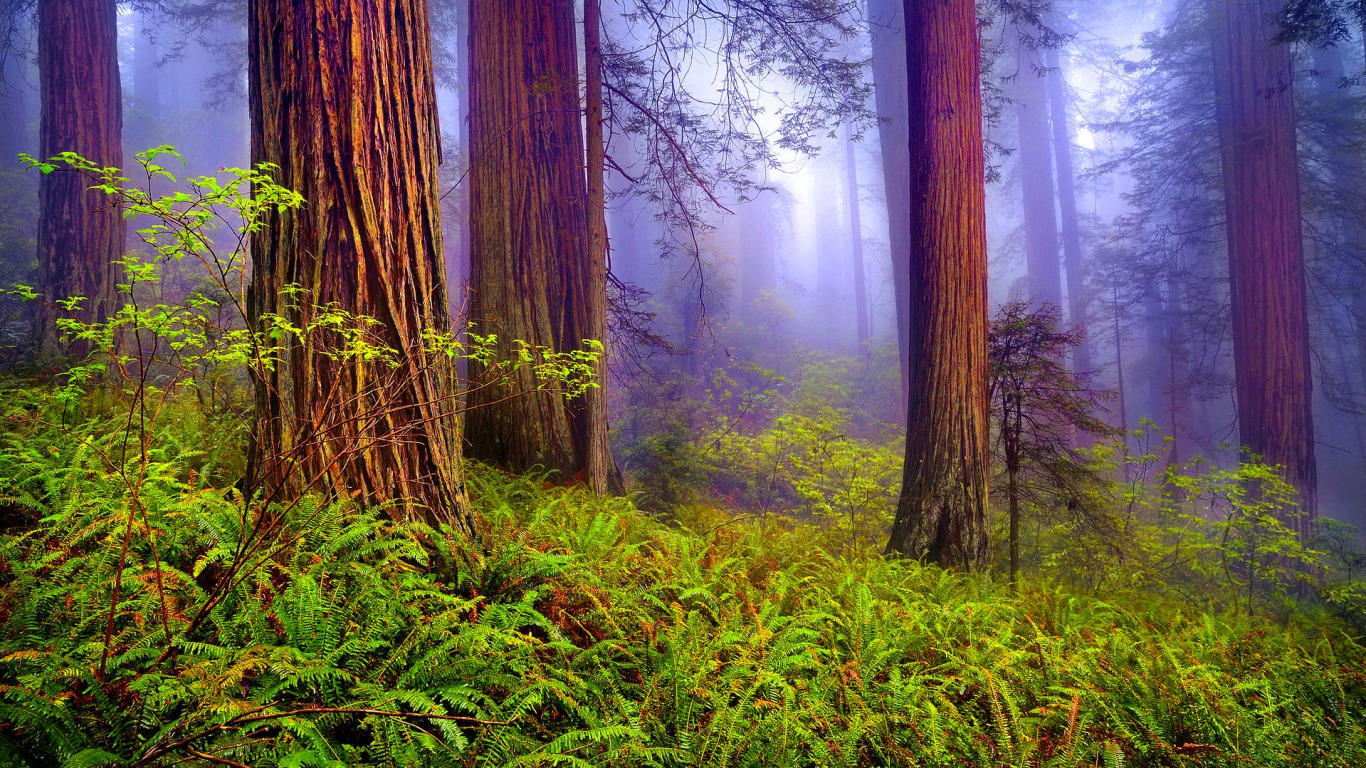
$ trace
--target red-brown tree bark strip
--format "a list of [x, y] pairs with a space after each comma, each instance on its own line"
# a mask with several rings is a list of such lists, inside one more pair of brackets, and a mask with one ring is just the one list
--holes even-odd
[[910, 182], [910, 282], [919, 287], [909, 306], [911, 377], [903, 486], [887, 550], [967, 570], [982, 566], [987, 558], [986, 510], [989, 472], [985, 204], [982, 111], [979, 87], [979, 45], [974, 0], [906, 0], [907, 25]]
[[[251, 0], [249, 7], [250, 100], [253, 162], [277, 164], [276, 181], [304, 195], [305, 207], [268, 218], [266, 230], [252, 240], [253, 272], [249, 303], [254, 322], [266, 313], [278, 313], [303, 326], [316, 316], [315, 306], [330, 305], [377, 320], [381, 341], [398, 352], [398, 368], [332, 360], [320, 348], [287, 338], [282, 363], [257, 381], [258, 418], [251, 462], [268, 492], [292, 491], [300, 480], [325, 493], [344, 488], [365, 505], [389, 504], [394, 516], [469, 526], [451, 370], [447, 359], [424, 353], [423, 331], [449, 331], [437, 188], [438, 130], [426, 0]], [[292, 283], [305, 289], [294, 310], [281, 290]]]
[[[40, 78], [40, 156], [45, 159], [70, 150], [103, 167], [122, 167], [122, 110], [117, 48], [116, 10], [114, 0], [41, 0], [37, 11]], [[127, 225], [102, 192], [89, 191], [90, 180], [77, 173], [50, 173], [41, 178], [37, 245], [40, 287], [49, 303], [77, 295], [87, 297], [77, 317], [87, 322], [101, 322], [111, 314], [116, 304], [116, 271], [111, 263], [122, 254]], [[49, 359], [60, 352], [55, 320], [63, 312], [47, 302], [40, 306], [36, 319], [36, 336], [40, 358]], [[68, 351], [80, 355], [90, 351], [78, 344]]]
[[[510, 359], [513, 339], [563, 352], [581, 349], [584, 339], [601, 339], [605, 328], [605, 276], [591, 251], [582, 112], [579, 102], [576, 28], [571, 0], [471, 0], [470, 103], [472, 166], [469, 179], [471, 198], [471, 308], [478, 332], [498, 335], [498, 359]], [[611, 458], [597, 454], [606, 450], [605, 413], [580, 416], [595, 409], [581, 397], [571, 404], [554, 388], [533, 392], [538, 383], [525, 368], [514, 376], [510, 388], [488, 387], [470, 391], [469, 440], [473, 456], [516, 472], [539, 466], [557, 472], [562, 480], [578, 477], [594, 484]], [[470, 365], [475, 382], [491, 374], [480, 365]]]
[[[584, 0], [585, 90], [585, 119], [588, 250], [588, 287], [582, 309], [586, 338], [607, 343], [607, 274], [608, 240], [605, 185], [606, 147], [604, 123], [600, 0]], [[605, 353], [595, 367], [596, 387], [585, 392], [582, 409], [576, 415], [576, 430], [584, 472], [589, 486], [599, 494], [624, 491], [622, 475], [611, 455], [608, 435], [607, 382], [607, 359]]]
[[1215, 0], [1223, 22], [1215, 21], [1216, 55], [1225, 59], [1215, 67], [1224, 90], [1220, 112], [1226, 221], [1229, 254], [1237, 407], [1241, 445], [1270, 465], [1283, 466], [1286, 480], [1298, 489], [1303, 515], [1288, 521], [1302, 534], [1309, 533], [1316, 510], [1316, 480], [1308, 320], [1293, 95], [1294, 70], [1290, 48], [1272, 42], [1277, 31], [1271, 16], [1281, 8], [1280, 0]]

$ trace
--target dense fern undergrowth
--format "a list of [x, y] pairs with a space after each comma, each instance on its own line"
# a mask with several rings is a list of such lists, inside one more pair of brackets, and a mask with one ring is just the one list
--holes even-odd
[[698, 503], [666, 523], [635, 509], [630, 499], [608, 499], [474, 466], [469, 477], [483, 529], [479, 544], [339, 502], [305, 501], [258, 518], [231, 487], [241, 456], [204, 449], [233, 443], [196, 407], [183, 408], [147, 460], [117, 460], [119, 425], [90, 415], [24, 419], [43, 407], [30, 390], [5, 393], [11, 413], [0, 450], [0, 495], [11, 528], [0, 539], [0, 766], [437, 766], [508, 765], [1357, 766], [1366, 758], [1366, 650], [1333, 621], [1253, 619], [1134, 599], [1110, 603], [1028, 580], [1016, 594], [984, 577], [961, 576], [834, 541], [826, 527], [776, 519], [742, 519]]

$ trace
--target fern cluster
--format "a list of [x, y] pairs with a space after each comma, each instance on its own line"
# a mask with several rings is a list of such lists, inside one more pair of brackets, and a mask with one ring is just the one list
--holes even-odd
[[1035, 585], [1014, 596], [990, 584], [857, 549], [818, 526], [734, 519], [704, 508], [682, 511], [676, 527], [661, 525], [630, 504], [475, 468], [471, 482], [486, 529], [477, 548], [451, 532], [404, 524], [342, 502], [254, 512], [184, 440], [148, 457], [136, 499], [119, 475], [129, 470], [95, 416], [73, 414], [62, 428], [12, 420], [2, 453], [4, 502], [41, 519], [0, 539], [0, 765], [159, 766], [726, 765], [1167, 765], [1354, 766], [1366, 758], [1366, 651], [1336, 630], [1304, 626], [1274, 627], [1167, 606], [1124, 607]]

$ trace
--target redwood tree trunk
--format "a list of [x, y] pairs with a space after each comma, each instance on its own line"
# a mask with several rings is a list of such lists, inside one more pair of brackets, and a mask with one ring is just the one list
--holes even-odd
[[[588, 233], [589, 210], [584, 159], [585, 143], [578, 94], [576, 30], [572, 0], [470, 0], [471, 241], [471, 315], [480, 332], [498, 335], [497, 360], [513, 359], [513, 339], [563, 352], [581, 349], [585, 339], [602, 340], [605, 323], [605, 249], [596, 253]], [[570, 403], [554, 388], [537, 391], [533, 373], [524, 369], [512, 377], [511, 388], [479, 386], [491, 373], [485, 366], [471, 364], [469, 439], [473, 456], [517, 472], [538, 466], [558, 472], [562, 479], [579, 478], [601, 487], [601, 472], [612, 461], [606, 454], [605, 417], [595, 415], [591, 397]]]
[[1218, 69], [1226, 74], [1224, 106], [1220, 111], [1226, 220], [1230, 266], [1231, 302], [1239, 431], [1243, 446], [1269, 464], [1283, 466], [1286, 480], [1298, 489], [1303, 516], [1287, 521], [1302, 534], [1309, 533], [1316, 510], [1316, 468], [1314, 451], [1308, 317], [1301, 227], [1293, 89], [1294, 70], [1289, 47], [1271, 43], [1277, 31], [1269, 16], [1281, 8], [1279, 0], [1217, 0], [1223, 14], [1222, 43], [1214, 47], [1227, 58]]
[[[254, 325], [267, 313], [281, 314], [300, 327], [311, 322], [323, 304], [375, 319], [378, 341], [397, 351], [397, 366], [335, 361], [322, 346], [286, 337], [280, 363], [256, 381], [258, 414], [252, 457], [253, 475], [271, 496], [308, 487], [324, 493], [348, 492], [366, 505], [388, 505], [393, 516], [469, 526], [451, 370], [444, 356], [426, 353], [422, 333], [449, 331], [437, 185], [438, 129], [426, 0], [253, 0], [248, 4], [252, 164], [274, 163], [277, 182], [304, 195], [303, 208], [268, 217], [267, 228], [252, 241], [253, 271], [249, 305]], [[291, 304], [281, 289], [293, 283], [306, 291]]]
[[[606, 217], [606, 197], [605, 182], [606, 152], [604, 129], [600, 0], [584, 0], [585, 79], [585, 137], [587, 148], [586, 184], [587, 188], [588, 286], [581, 309], [585, 338], [607, 342], [607, 260], [609, 247]], [[605, 353], [594, 368], [597, 385], [584, 394], [582, 407], [576, 414], [575, 428], [583, 469], [589, 486], [598, 493], [624, 491], [621, 473], [612, 458], [608, 439], [607, 378], [607, 359]]]
[[908, 333], [912, 285], [909, 271], [911, 226], [910, 222], [908, 134], [906, 29], [903, 0], [868, 0], [868, 14], [870, 22], [875, 109], [877, 113], [889, 231], [889, 239], [897, 323], [897, 337], [901, 367], [903, 399], [907, 392], [910, 370], [915, 362], [908, 357], [911, 349]]
[[910, 378], [906, 453], [902, 489], [887, 550], [960, 568], [973, 569], [987, 562], [986, 508], [989, 470], [987, 360], [986, 249], [982, 112], [979, 85], [979, 47], [974, 0], [906, 0], [907, 25], [910, 183], [910, 284], [920, 286], [909, 308], [909, 358], [915, 362]]
[[[112, 0], [42, 0], [38, 7], [38, 36], [41, 104], [39, 154], [43, 159], [71, 150], [101, 166], [122, 167], [122, 120], [115, 4]], [[103, 322], [113, 310], [116, 300], [116, 271], [111, 263], [122, 254], [127, 225], [117, 211], [108, 208], [108, 196], [88, 189], [88, 178], [74, 173], [50, 173], [41, 178], [39, 190], [40, 203], [37, 242], [39, 281], [48, 303], [40, 306], [36, 319], [36, 336], [40, 358], [50, 359], [61, 351], [55, 321], [61, 312], [49, 303], [77, 295], [87, 297], [78, 315], [84, 322]], [[75, 345], [67, 351], [80, 355], [90, 351], [82, 345]]]

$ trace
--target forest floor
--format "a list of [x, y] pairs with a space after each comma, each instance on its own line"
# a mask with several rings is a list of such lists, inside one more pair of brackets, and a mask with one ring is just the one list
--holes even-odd
[[474, 466], [469, 477], [483, 531], [478, 545], [451, 533], [401, 525], [342, 503], [307, 502], [289, 509], [266, 545], [255, 548], [234, 491], [210, 488], [169, 449], [136, 505], [115, 497], [116, 484], [77, 448], [35, 444], [32, 436], [4, 448], [7, 503], [40, 513], [38, 528], [0, 537], [0, 764], [20, 766], [683, 765], [714, 766], [868, 765], [1355, 766], [1366, 764], [1366, 647], [1344, 626], [1308, 610], [1275, 618], [1201, 612], [1180, 604], [1132, 598], [1107, 602], [1027, 580], [1017, 592], [981, 576], [964, 576], [832, 542], [825, 528], [788, 520], [740, 517], [701, 504], [663, 522], [632, 504]]

